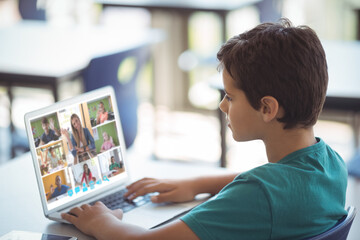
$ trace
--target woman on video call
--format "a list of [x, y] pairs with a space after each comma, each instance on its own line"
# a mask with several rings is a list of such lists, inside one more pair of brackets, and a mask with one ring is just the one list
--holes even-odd
[[87, 127], [82, 127], [82, 125], [80, 119], [77, 114], [72, 114], [70, 120], [71, 118], [71, 126], [72, 132], [71, 139], [70, 141], [70, 136], [67, 130], [63, 129], [62, 128], [62, 133], [67, 139], [69, 144], [70, 150], [75, 158], [76, 154], [82, 153], [91, 150], [95, 148], [95, 143], [93, 137]]

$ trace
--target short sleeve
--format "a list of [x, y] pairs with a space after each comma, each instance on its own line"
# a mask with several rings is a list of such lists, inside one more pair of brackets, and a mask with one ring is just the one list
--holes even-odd
[[46, 135], [44, 132], [41, 136], [41, 140], [42, 142], [47, 143]]
[[264, 192], [259, 183], [246, 181], [242, 179], [237, 179], [225, 187], [218, 195], [195, 208], [186, 215], [181, 218], [200, 239], [244, 239], [248, 240], [255, 239], [269, 239], [271, 232], [271, 212], [268, 200]]

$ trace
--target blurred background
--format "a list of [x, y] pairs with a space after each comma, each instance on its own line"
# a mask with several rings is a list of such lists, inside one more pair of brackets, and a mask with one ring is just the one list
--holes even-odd
[[[1, 77], [0, 84], [0, 163], [3, 163], [28, 150], [28, 145], [24, 129], [23, 117], [26, 112], [51, 104], [56, 100], [62, 100], [88, 90], [88, 79], [80, 72], [89, 70], [88, 62], [82, 65], [77, 73], [65, 78], [51, 73], [43, 73], [51, 76], [57, 84], [52, 88], [36, 83], [36, 76], [42, 77], [42, 73], [33, 73], [26, 68], [27, 61], [21, 64], [22, 70], [10, 65], [9, 61], [21, 62], [22, 54], [30, 48], [38, 48], [33, 56], [26, 56], [32, 64], [36, 64], [38, 54], [51, 52], [57, 45], [44, 45], [36, 46], [36, 34], [41, 35], [40, 31], [49, 32], [60, 29], [64, 32], [61, 36], [54, 32], [54, 39], [67, 43], [62, 47], [66, 53], [62, 60], [53, 64], [64, 65], [83, 52], [72, 51], [74, 39], [80, 37], [74, 33], [95, 27], [103, 27], [122, 34], [115, 35], [120, 41], [127, 35], [155, 29], [161, 30], [162, 34], [147, 35], [159, 40], [145, 43], [150, 49], [150, 54], [135, 73], [136, 96], [138, 103], [136, 109], [138, 116], [130, 124], [137, 124], [138, 128], [135, 132], [135, 141], [127, 144], [140, 149], [142, 153], [158, 159], [197, 162], [219, 165], [220, 158], [227, 162], [222, 165], [242, 171], [265, 162], [265, 153], [262, 144], [257, 142], [234, 144], [230, 134], [225, 130], [226, 147], [221, 146], [220, 123], [218, 108], [221, 93], [218, 86], [221, 78], [217, 70], [216, 53], [223, 42], [230, 37], [249, 29], [264, 21], [276, 21], [281, 17], [287, 17], [296, 25], [310, 25], [323, 41], [342, 42], [355, 42], [359, 39], [360, 0], [325, 0], [313, 1], [307, 0], [217, 1], [147, 1], [35, 0], [0, 0], [0, 43], [5, 49], [6, 44], [17, 50], [18, 59], [11, 60], [14, 52], [5, 52], [0, 63]], [[323, 116], [317, 127], [318, 135], [334, 145], [346, 160], [353, 156], [357, 142], [354, 129], [353, 111], [342, 112]], [[25, 31], [29, 32], [26, 38], [6, 43], [7, 34], [17, 31]], [[123, 66], [122, 75], [118, 75], [119, 82], [127, 74], [133, 74], [134, 68], [131, 61]], [[25, 83], [14, 80], [11, 75], [34, 75], [32, 79], [25, 79]], [[84, 60], [89, 62], [98, 55], [115, 54], [118, 50], [111, 49], [111, 53], [96, 53]], [[58, 58], [59, 52], [54, 52], [48, 59]], [[107, 45], [106, 41], [99, 39], [98, 45]], [[82, 51], [89, 52], [93, 46], [89, 45]], [[33, 23], [40, 23], [47, 26], [45, 30], [40, 26]], [[99, 82], [107, 77], [99, 74]], [[69, 33], [64, 30], [76, 28]], [[91, 40], [83, 39], [84, 44]], [[41, 65], [37, 68], [49, 68]], [[107, 71], [100, 68], [96, 71]], [[343, 64], [348, 59], [342, 59]]]
[[[32, 64], [42, 61], [37, 59], [41, 52], [50, 53], [61, 46], [66, 51], [65, 58], [55, 64], [64, 65], [84, 52], [70, 51], [79, 36], [75, 32], [104, 28], [121, 34], [104, 36], [111, 38], [118, 37], [119, 46], [110, 50], [86, 56], [88, 63], [78, 67], [77, 74], [65, 77], [50, 73], [40, 73], [9, 66], [15, 52], [5, 52], [0, 63], [1, 76], [0, 97], [0, 162], [3, 163], [28, 150], [28, 145], [24, 129], [23, 117], [26, 112], [49, 105], [55, 101], [65, 99], [88, 90], [89, 79], [82, 73], [88, 71], [93, 59], [126, 51], [117, 49], [125, 45], [130, 49], [139, 47], [131, 47], [121, 42], [130, 35], [157, 29], [161, 31], [145, 36], [156, 40], [149, 40], [139, 44], [148, 46], [149, 54], [137, 70], [134, 62], [116, 62], [117, 78], [113, 81], [125, 85], [121, 82], [135, 74], [135, 91], [130, 94], [136, 96], [138, 103], [135, 107], [138, 115], [123, 130], [136, 123], [135, 140], [126, 145], [138, 149], [143, 154], [162, 160], [176, 160], [219, 165], [222, 150], [220, 131], [221, 127], [218, 106], [221, 96], [221, 77], [217, 70], [216, 52], [225, 40], [266, 21], [276, 21], [281, 17], [287, 17], [296, 25], [308, 25], [316, 31], [322, 41], [342, 43], [355, 42], [360, 39], [360, 0], [319, 0], [314, 2], [309, 0], [216, 1], [148, 1], [34, 0], [0, 0], [0, 45], [27, 52], [31, 48], [37, 48], [38, 53], [28, 57], [23, 52], [17, 53], [16, 63], [27, 57]], [[356, 129], [353, 128], [356, 112], [323, 112], [322, 119], [316, 127], [317, 134], [336, 148], [347, 161], [355, 152], [357, 142]], [[262, 144], [257, 142], [235, 144], [226, 130], [226, 167], [243, 171], [265, 162], [265, 153]], [[54, 42], [59, 39], [68, 45], [35, 45], [42, 39], [36, 35], [44, 32], [54, 37]], [[35, 80], [43, 75], [51, 76], [56, 83], [55, 89], [47, 87]], [[13, 79], [11, 75], [35, 75], [25, 83]], [[19, 30], [18, 41], [6, 42], [7, 35]], [[107, 75], [95, 73], [99, 82], [106, 82]], [[92, 42], [84, 51], [90, 53], [96, 46]], [[341, 59], [342, 64], [349, 65], [354, 59]], [[333, 80], [331, 73], [335, 67], [329, 63], [330, 81]], [[46, 61], [58, 58], [55, 51]], [[107, 41], [99, 38], [98, 45], [106, 45]], [[54, 30], [63, 30], [61, 37]], [[95, 72], [110, 71], [99, 68]], [[350, 77], [359, 77], [355, 71]], [[29, 35], [21, 35], [22, 31], [27, 31]], [[137, 42], [132, 37], [126, 41]], [[92, 39], [82, 39], [84, 44]], [[52, 66], [36, 66], [45, 69]], [[359, 78], [355, 84], [360, 85]], [[29, 36], [19, 40], [22, 36]]]
[[217, 70], [216, 53], [223, 42], [230, 37], [266, 21], [276, 21], [282, 17], [287, 17], [296, 25], [308, 25], [314, 29], [324, 44], [328, 58], [330, 82], [329, 91], [330, 97], [319, 122], [315, 126], [316, 135], [321, 137], [339, 153], [348, 164], [359, 146], [360, 74], [358, 68], [360, 57], [360, 0], [290, 0], [186, 1], [161, 1], [37, 0], [0, 0], [0, 165], [29, 150], [23, 119], [25, 113], [98, 87], [110, 84], [116, 88], [124, 112], [134, 111], [134, 115], [123, 123], [124, 132], [128, 135], [127, 146], [140, 157], [147, 157], [161, 161], [180, 161], [226, 167], [238, 171], [245, 171], [266, 162], [265, 149], [261, 142], [234, 143], [231, 134], [221, 123], [218, 107], [221, 97], [221, 77]]

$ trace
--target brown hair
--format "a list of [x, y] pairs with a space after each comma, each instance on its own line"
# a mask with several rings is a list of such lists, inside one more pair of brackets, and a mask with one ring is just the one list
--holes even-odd
[[[86, 175], [90, 175], [91, 171], [91, 170], [86, 162], [83, 166], [83, 171], [84, 171]], [[85, 166], [86, 164], [88, 170], [86, 173], [85, 170]]]
[[221, 68], [225, 68], [234, 80], [236, 85], [239, 89], [243, 90], [252, 107], [257, 110], [260, 108], [260, 101], [263, 96], [271, 96], [276, 98], [280, 105], [284, 110], [284, 116], [276, 120], [284, 123], [284, 129], [294, 128], [298, 125], [305, 127], [311, 126], [315, 124], [323, 106], [325, 99], [328, 81], [327, 65], [324, 50], [315, 32], [310, 28], [306, 26], [293, 27], [289, 20], [283, 18], [277, 23], [264, 23], [259, 25], [251, 30], [235, 36], [230, 39], [222, 46], [217, 55]]
[[49, 122], [47, 118], [45, 117], [43, 117], [41, 121], [42, 124], [49, 124]]
[[80, 138], [80, 133], [73, 127], [72, 120], [75, 118], [77, 118], [81, 123], [80, 119], [77, 114], [76, 115], [75, 113], [71, 115], [71, 125], [72, 133], [74, 137], [75, 141], [77, 145], [77, 147], [80, 147], [80, 141], [82, 142], [83, 146], [87, 146], [87, 142], [85, 138], [85, 134], [84, 133], [82, 125], [80, 130], [81, 132], [81, 136]]

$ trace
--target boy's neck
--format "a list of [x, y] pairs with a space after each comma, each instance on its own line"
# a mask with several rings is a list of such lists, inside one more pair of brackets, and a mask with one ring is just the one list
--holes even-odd
[[263, 140], [266, 148], [266, 152], [269, 162], [275, 163], [291, 153], [296, 151], [310, 146], [316, 143], [315, 135], [314, 137], [313, 126], [308, 128], [302, 128], [288, 129], [274, 132], [268, 137]]

